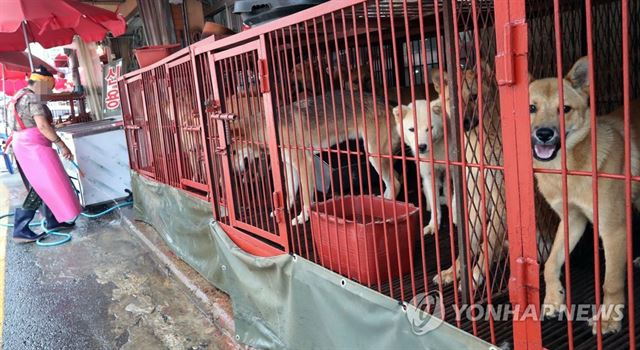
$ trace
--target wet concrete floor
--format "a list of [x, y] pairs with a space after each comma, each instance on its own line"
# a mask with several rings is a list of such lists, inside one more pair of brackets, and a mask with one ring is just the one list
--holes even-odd
[[[169, 277], [136, 238], [127, 233], [121, 225], [121, 215], [127, 214], [117, 211], [98, 219], [79, 218], [70, 243], [57, 247], [45, 248], [30, 244], [17, 245], [11, 241], [11, 231], [0, 226], [0, 238], [6, 237], [6, 252], [0, 252], [0, 258], [4, 255], [5, 277], [3, 286], [4, 308], [2, 339], [4, 349], [216, 349], [214, 342], [215, 327], [193, 302], [184, 287]], [[21, 203], [26, 194], [18, 176], [0, 173], [0, 213], [5, 213]]]

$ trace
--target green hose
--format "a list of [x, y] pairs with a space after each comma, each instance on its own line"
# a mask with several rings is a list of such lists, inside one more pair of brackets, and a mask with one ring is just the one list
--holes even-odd
[[[40, 226], [43, 231], [47, 234], [36, 241], [36, 245], [44, 247], [49, 247], [61, 245], [68, 242], [72, 239], [72, 235], [68, 233], [64, 233], [53, 230], [47, 230], [45, 225], [47, 221], [43, 219], [42, 221], [35, 223], [30, 223], [29, 226]], [[99, 213], [95, 214], [81, 213], [82, 216], [89, 218], [98, 218], [107, 214], [114, 210], [127, 206], [133, 205], [133, 201], [128, 201], [114, 206]], [[53, 236], [59, 236], [63, 238], [59, 240], [51, 242], [44, 242], [42, 241], [50, 235]], [[0, 215], [0, 220], [6, 217], [9, 217], [15, 215], [12, 213]], [[0, 226], [8, 227], [12, 227], [15, 225], [11, 224], [0, 223]]]

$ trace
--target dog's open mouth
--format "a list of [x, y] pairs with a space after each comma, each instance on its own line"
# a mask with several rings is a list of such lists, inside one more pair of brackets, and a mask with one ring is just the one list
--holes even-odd
[[535, 158], [541, 161], [549, 161], [555, 158], [559, 148], [559, 144], [536, 144], [533, 146], [534, 154]]

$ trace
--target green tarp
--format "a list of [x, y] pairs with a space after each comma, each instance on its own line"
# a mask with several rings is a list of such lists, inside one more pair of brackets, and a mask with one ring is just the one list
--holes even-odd
[[[286, 254], [268, 258], [252, 256], [235, 245], [212, 218], [210, 204], [171, 187], [151, 181], [133, 172], [132, 177], [136, 212], [139, 219], [152, 225], [177, 255], [194, 268], [216, 287], [230, 295], [233, 305], [237, 336], [241, 342], [259, 349], [489, 349], [491, 345], [446, 323], [423, 335], [415, 335], [403, 307], [397, 301], [358, 284], [302, 258]], [[430, 315], [422, 314], [426, 321]]]

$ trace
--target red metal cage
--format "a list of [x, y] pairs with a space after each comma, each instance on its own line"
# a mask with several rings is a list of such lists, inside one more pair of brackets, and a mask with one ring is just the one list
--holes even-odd
[[[322, 265], [404, 303], [414, 303], [421, 294], [437, 293], [447, 306], [444, 320], [494, 344], [514, 343], [515, 348], [637, 348], [636, 294], [634, 270], [633, 207], [640, 186], [639, 147], [635, 124], [640, 120], [632, 100], [640, 96], [640, 49], [630, 44], [640, 40], [640, 1], [576, 0], [485, 1], [348, 0], [332, 1], [221, 40], [205, 39], [155, 64], [125, 76], [120, 82], [132, 170], [211, 201], [214, 216], [237, 244], [255, 255], [294, 254]], [[602, 316], [590, 327], [587, 319], [604, 309], [600, 306], [622, 306], [621, 321]], [[377, 239], [362, 238], [362, 227], [378, 227]], [[548, 316], [562, 305], [570, 305], [567, 316], [554, 319]], [[573, 307], [590, 306], [583, 318], [570, 314]], [[547, 164], [536, 150], [547, 150], [556, 146]], [[573, 146], [577, 134], [585, 144], [579, 153]], [[403, 222], [415, 210], [417, 226]], [[455, 310], [472, 309], [462, 318]], [[548, 77], [553, 80], [529, 82]]]

